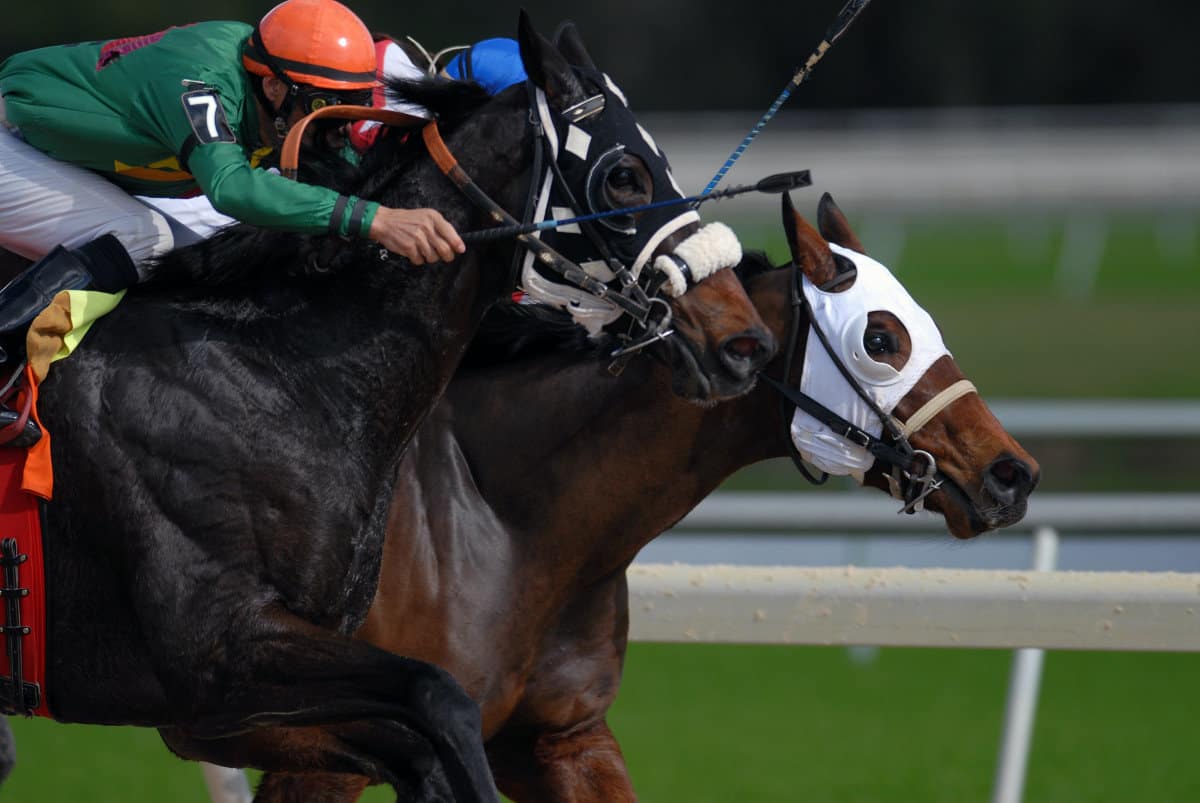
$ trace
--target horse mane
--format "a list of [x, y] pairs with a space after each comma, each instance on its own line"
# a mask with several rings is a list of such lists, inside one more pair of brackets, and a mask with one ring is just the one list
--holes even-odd
[[743, 252], [743, 258], [734, 269], [735, 273], [740, 281], [744, 284], [748, 281], [762, 274], [783, 267], [787, 265], [773, 265], [764, 251], [752, 250]]
[[[336, 249], [328, 245], [336, 238], [329, 234], [304, 234], [237, 224], [204, 241], [172, 251], [161, 258], [143, 287], [181, 289], [191, 287], [238, 289], [280, 282], [280, 266], [286, 266], [283, 277], [318, 277], [360, 264], [362, 260], [377, 260], [378, 247], [362, 239], [336, 240]], [[328, 148], [304, 148], [301, 163], [301, 181], [377, 201], [390, 184], [426, 153], [421, 137], [412, 135], [415, 129], [392, 129], [385, 131], [355, 166]], [[439, 78], [388, 81], [387, 90], [425, 107], [436, 116], [445, 133], [454, 130], [490, 99], [485, 90], [476, 83]]]
[[[607, 334], [593, 339], [562, 310], [539, 304], [500, 303], [494, 306], [485, 316], [460, 365], [467, 369], [478, 369], [505, 363], [534, 359], [551, 354], [588, 355], [598, 358], [612, 352], [615, 338]], [[763, 251], [747, 251], [734, 270], [740, 281], [744, 283], [757, 276], [777, 269]]]
[[492, 307], [485, 316], [460, 365], [463, 369], [478, 369], [556, 354], [598, 356], [612, 352], [612, 337], [606, 335], [596, 338], [589, 337], [585, 329], [576, 324], [566, 312], [546, 305], [503, 302]]

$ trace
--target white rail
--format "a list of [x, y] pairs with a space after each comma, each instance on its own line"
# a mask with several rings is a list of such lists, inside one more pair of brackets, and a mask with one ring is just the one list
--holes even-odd
[[1015, 571], [832, 567], [726, 566], [671, 564], [637, 564], [629, 569], [631, 638], [642, 641], [880, 646], [1200, 651], [1200, 574], [1158, 573]]
[[1008, 399], [988, 404], [1008, 431], [1019, 436], [1090, 437], [1178, 437], [1200, 435], [1200, 403], [1193, 400], [1096, 399], [1044, 400]]

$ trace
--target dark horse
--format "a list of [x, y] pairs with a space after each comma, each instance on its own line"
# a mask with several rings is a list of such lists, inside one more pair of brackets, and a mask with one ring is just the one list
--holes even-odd
[[[392, 499], [382, 578], [358, 637], [402, 654], [418, 655], [450, 670], [480, 704], [489, 761], [501, 791], [519, 803], [611, 803], [636, 799], [619, 747], [604, 718], [620, 686], [629, 619], [625, 569], [644, 545], [684, 516], [737, 468], [788, 453], [787, 421], [777, 392], [764, 384], [740, 400], [700, 406], [671, 395], [665, 368], [645, 361], [614, 381], [583, 361], [563, 340], [553, 316], [496, 312], [485, 321], [485, 331], [512, 329], [519, 337], [507, 360], [498, 360], [496, 340], [482, 336], [410, 446]], [[973, 392], [953, 401], [910, 437], [913, 446], [934, 455], [946, 482], [925, 500], [961, 539], [1020, 520], [1040, 469]], [[830, 242], [864, 253], [841, 212], [826, 195], [819, 209], [820, 234], [786, 206], [785, 213], [794, 259], [814, 286], [843, 280]], [[749, 255], [739, 269], [761, 317], [782, 342], [796, 325], [790, 299], [791, 272]], [[258, 790], [261, 801], [354, 800], [371, 779], [363, 776], [267, 776]], [[899, 421], [910, 421], [929, 400], [964, 377], [949, 355], [938, 358], [893, 410]], [[914, 338], [888, 310], [878, 310], [862, 338], [889, 344], [873, 359], [899, 366], [910, 357]], [[292, 729], [274, 735], [295, 745], [329, 738], [324, 731]], [[877, 467], [866, 473], [865, 481], [886, 489], [886, 476]], [[789, 374], [780, 356], [765, 371], [777, 380]], [[789, 375], [799, 376], [806, 350], [800, 341]], [[230, 744], [224, 759], [235, 766], [240, 745]]]
[[[84, 349], [55, 367], [41, 389], [42, 418], [51, 434], [58, 492], [47, 514], [48, 702], [58, 721], [157, 727], [186, 757], [207, 758], [215, 738], [280, 726], [322, 726], [323, 742], [265, 741], [241, 755], [242, 763], [268, 770], [360, 773], [407, 791], [461, 801], [492, 800], [496, 796], [484, 754], [478, 705], [442, 668], [353, 639], [376, 593], [391, 499], [406, 446], [443, 391], [486, 309], [509, 292], [506, 273], [515, 244], [474, 248], [454, 264], [412, 267], [360, 243], [338, 244], [334, 276], [315, 272], [305, 257], [326, 254], [321, 239], [241, 229], [166, 259], [159, 284], [138, 287], [90, 333]], [[678, 386], [711, 400], [745, 391], [774, 345], [732, 271], [724, 269], [672, 302], [676, 334], [658, 349], [677, 369]], [[456, 120], [445, 95], [465, 88], [429, 89], [418, 99], [442, 114], [447, 144], [482, 189], [519, 217], [530, 185], [535, 142], [525, 88], [472, 101]], [[367, 159], [362, 194], [395, 206], [435, 206], [461, 231], [489, 223], [438, 170], [415, 137], [386, 139]], [[536, 34], [522, 15], [520, 37], [526, 70], [557, 113], [596, 92], [561, 50]], [[616, 207], [663, 197], [637, 159], [614, 165], [605, 192]], [[693, 223], [657, 246], [665, 254], [697, 227]], [[500, 568], [510, 558], [478, 552], [479, 561]]]

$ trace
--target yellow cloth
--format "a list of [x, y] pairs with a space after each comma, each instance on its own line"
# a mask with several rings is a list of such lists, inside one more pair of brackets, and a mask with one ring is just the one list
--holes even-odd
[[50, 451], [50, 435], [38, 417], [36, 403], [38, 386], [46, 377], [51, 363], [70, 355], [78, 346], [95, 320], [112, 310], [123, 299], [124, 291], [114, 294], [91, 291], [72, 290], [58, 293], [49, 306], [38, 315], [31, 324], [27, 336], [27, 361], [26, 372], [29, 379], [28, 391], [33, 397], [32, 415], [42, 429], [43, 437], [27, 453], [22, 479], [22, 489], [47, 500], [53, 497], [53, 474]]
[[28, 361], [38, 382], [43, 381], [48, 373], [50, 363], [69, 356], [77, 347], [95, 321], [112, 310], [123, 298], [125, 290], [112, 294], [95, 291], [72, 290], [60, 292], [48, 307], [33, 320], [27, 336], [27, 349]]

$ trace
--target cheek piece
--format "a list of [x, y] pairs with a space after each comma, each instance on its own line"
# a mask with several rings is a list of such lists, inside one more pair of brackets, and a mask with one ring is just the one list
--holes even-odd
[[[884, 266], [869, 257], [832, 244], [830, 248], [854, 262], [859, 273], [852, 287], [839, 293], [824, 292], [803, 278], [803, 291], [812, 310], [815, 323], [828, 335], [830, 343], [852, 376], [883, 411], [890, 414], [936, 360], [949, 353], [934, 322]], [[881, 421], [841, 374], [815, 333], [809, 330], [800, 390], [847, 420], [878, 438], [882, 432]], [[852, 475], [861, 482], [863, 473], [873, 465], [874, 457], [866, 449], [833, 432], [831, 428], [798, 408], [791, 422], [791, 437], [803, 458], [821, 471], [835, 475]], [[891, 312], [908, 331], [912, 344], [912, 354], [900, 370], [871, 358], [862, 343], [871, 311]]]

